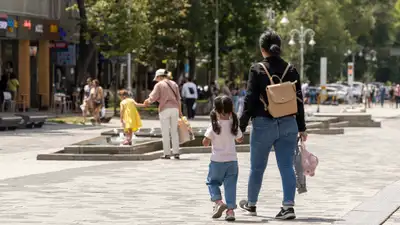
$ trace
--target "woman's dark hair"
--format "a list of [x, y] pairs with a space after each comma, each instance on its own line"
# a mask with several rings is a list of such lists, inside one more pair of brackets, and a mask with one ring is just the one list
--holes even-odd
[[273, 56], [279, 56], [281, 53], [281, 39], [279, 35], [273, 30], [270, 30], [270, 29], [261, 34], [261, 35], [259, 39], [259, 43], [260, 47]]
[[215, 98], [214, 103], [214, 109], [211, 111], [210, 116], [213, 130], [216, 134], [220, 134], [221, 130], [221, 128], [218, 122], [217, 113], [220, 114], [232, 114], [233, 123], [232, 124], [231, 133], [236, 136], [238, 132], [238, 128], [239, 124], [238, 122], [238, 118], [236, 114], [233, 110], [233, 102], [231, 98], [227, 96], [219, 96]]
[[13, 79], [17, 79], [17, 78], [16, 74], [12, 72], [10, 75], [10, 80]]
[[93, 81], [96, 85], [97, 86], [101, 85], [100, 84], [99, 80], [98, 79], [94, 79]]

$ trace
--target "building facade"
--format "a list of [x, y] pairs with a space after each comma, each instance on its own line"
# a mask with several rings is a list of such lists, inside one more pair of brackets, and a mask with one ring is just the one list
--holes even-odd
[[71, 0], [13, 0], [11, 1], [0, 1], [0, 71], [4, 76], [6, 67], [12, 67], [12, 71], [16, 74], [20, 84], [18, 99], [24, 99], [26, 108], [48, 108], [52, 99], [55, 67], [54, 63], [55, 60], [51, 53], [60, 46], [59, 41], [63, 42], [63, 38], [68, 37], [76, 31], [65, 32], [61, 26], [68, 27], [69, 24], [76, 30], [76, 21], [70, 17], [71, 12], [64, 9], [75, 2]]

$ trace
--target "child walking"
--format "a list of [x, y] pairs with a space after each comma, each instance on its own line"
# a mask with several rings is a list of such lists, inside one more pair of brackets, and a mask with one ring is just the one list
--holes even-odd
[[120, 104], [120, 116], [122, 127], [124, 129], [125, 137], [126, 137], [125, 141], [121, 144], [126, 145], [131, 145], [132, 143], [132, 136], [133, 132], [136, 132], [142, 125], [141, 119], [136, 107], [144, 107], [144, 104], [140, 104], [138, 103], [130, 97], [128, 91], [122, 89], [119, 93], [121, 100], [122, 100]]
[[[227, 209], [225, 220], [230, 221], [234, 221], [235, 219], [234, 209], [236, 208], [236, 191], [238, 176], [238, 166], [235, 140], [240, 143], [243, 141], [242, 133], [238, 127], [239, 124], [237, 116], [234, 112], [232, 99], [227, 96], [220, 96], [214, 99], [214, 109], [210, 112], [211, 123], [210, 127], [206, 130], [203, 141], [203, 146], [208, 146], [212, 143], [212, 150], [211, 161], [209, 165], [209, 171], [206, 183], [208, 187], [212, 202], [214, 203], [212, 218], [220, 218], [225, 210]], [[220, 187], [223, 183], [224, 187], [226, 204], [222, 201], [222, 197]]]

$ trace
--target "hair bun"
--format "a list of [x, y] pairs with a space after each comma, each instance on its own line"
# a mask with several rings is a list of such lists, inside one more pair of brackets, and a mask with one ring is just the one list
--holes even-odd
[[280, 45], [279, 47], [277, 44], [273, 44], [271, 45], [269, 50], [271, 54], [276, 55], [280, 55], [281, 51]]

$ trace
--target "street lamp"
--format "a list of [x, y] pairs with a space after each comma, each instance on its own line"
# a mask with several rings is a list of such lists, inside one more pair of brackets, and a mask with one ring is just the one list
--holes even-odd
[[[368, 61], [368, 75], [365, 76], [365, 81], [367, 84], [366, 88], [368, 89], [368, 85], [369, 79], [371, 76], [370, 62], [371, 62], [375, 63], [377, 60], [377, 56], [376, 58], [377, 52], [374, 50], [369, 50], [371, 51], [367, 51], [367, 53], [365, 55], [365, 60]], [[365, 111], [367, 108], [368, 104], [368, 100], [367, 91], [365, 91]]]
[[[356, 62], [355, 60], [356, 52], [351, 51], [353, 50], [348, 49], [346, 53], [344, 53], [345, 57], [350, 56], [352, 57], [352, 67], [353, 75], [352, 73], [353, 79], [355, 76], [355, 67]], [[354, 103], [353, 94], [353, 83], [349, 83], [350, 87], [350, 99], [351, 108], [353, 108], [353, 101]], [[360, 50], [358, 54], [361, 58], [363, 55], [363, 54], [362, 50]], [[360, 48], [362, 49], [364, 47], [358, 46], [359, 50]], [[360, 99], [362, 99], [362, 96], [360, 96]]]
[[280, 22], [281, 24], [285, 25], [289, 23], [289, 20], [288, 20], [286, 12], [284, 12], [284, 15]]
[[[312, 46], [316, 44], [315, 39], [314, 41], [315, 32], [311, 29], [309, 28], [305, 29], [301, 24], [300, 30], [296, 29], [292, 29], [290, 32], [291, 38], [288, 44], [292, 46], [295, 45], [295, 41], [296, 33], [300, 44], [300, 52], [301, 62], [300, 67], [301, 65], [300, 74], [300, 78], [302, 82], [304, 78], [304, 44], [306, 43], [306, 39], [307, 35], [309, 35], [311, 40], [310, 40], [308, 44]], [[286, 20], [288, 21], [286, 17], [285, 17], [281, 19], [284, 21], [282, 22], [286, 22]]]
[[215, 79], [216, 83], [217, 83], [219, 72], [219, 2], [220, 1], [216, 0], [216, 4], [215, 25], [215, 30], [216, 28], [215, 35]]

